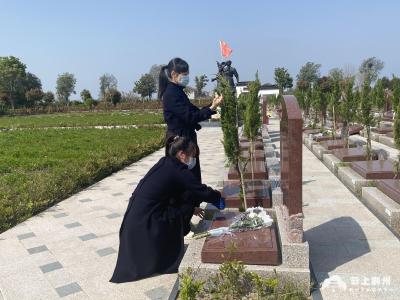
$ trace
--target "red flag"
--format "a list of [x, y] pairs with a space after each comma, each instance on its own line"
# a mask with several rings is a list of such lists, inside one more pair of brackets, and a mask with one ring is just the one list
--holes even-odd
[[220, 41], [220, 45], [221, 55], [224, 57], [229, 57], [231, 55], [232, 51], [232, 50], [228, 45], [228, 44], [223, 41]]

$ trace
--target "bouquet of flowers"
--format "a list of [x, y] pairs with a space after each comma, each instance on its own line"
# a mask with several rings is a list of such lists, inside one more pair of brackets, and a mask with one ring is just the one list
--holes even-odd
[[233, 222], [227, 227], [221, 227], [209, 230], [205, 232], [197, 234], [193, 236], [196, 239], [209, 236], [221, 236], [219, 235], [235, 232], [241, 232], [251, 230], [256, 230], [265, 227], [271, 226], [273, 222], [272, 218], [270, 217], [262, 207], [252, 207], [254, 208], [249, 208], [243, 213], [234, 218]]

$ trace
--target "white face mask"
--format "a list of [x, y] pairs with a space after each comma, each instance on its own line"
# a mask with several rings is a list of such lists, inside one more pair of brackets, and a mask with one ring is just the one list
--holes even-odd
[[193, 169], [196, 165], [196, 158], [194, 157], [190, 157], [189, 161], [184, 163], [188, 166], [189, 171], [190, 170]]

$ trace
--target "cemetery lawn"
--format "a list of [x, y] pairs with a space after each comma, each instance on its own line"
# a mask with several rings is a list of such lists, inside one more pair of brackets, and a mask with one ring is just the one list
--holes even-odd
[[32, 129], [4, 132], [0, 132], [0, 233], [20, 222], [58, 202], [120, 169], [161, 148], [164, 144], [165, 129], [154, 127], [153, 128], [107, 129], [96, 129], [92, 128], [80, 129]]
[[32, 128], [55, 127], [73, 127], [96, 126], [132, 125], [140, 125], [163, 124], [164, 122], [162, 113], [155, 111], [143, 112], [121, 111], [116, 111], [114, 112], [73, 112], [69, 113], [47, 114], [23, 116], [4, 116], [0, 117], [0, 129], [21, 128]]

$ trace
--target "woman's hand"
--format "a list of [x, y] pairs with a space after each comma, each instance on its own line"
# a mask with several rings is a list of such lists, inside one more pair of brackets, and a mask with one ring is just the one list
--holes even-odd
[[211, 110], [215, 110], [220, 104], [223, 100], [223, 96], [216, 93], [212, 102], [212, 105], [210, 107]]
[[205, 214], [205, 210], [199, 207], [195, 207], [194, 214], [195, 215], [201, 218], [202, 219], [204, 218]]

